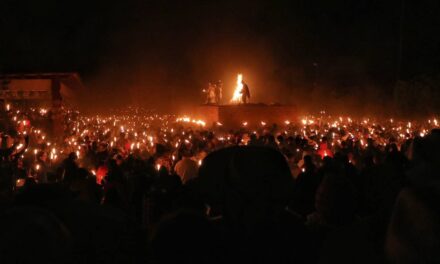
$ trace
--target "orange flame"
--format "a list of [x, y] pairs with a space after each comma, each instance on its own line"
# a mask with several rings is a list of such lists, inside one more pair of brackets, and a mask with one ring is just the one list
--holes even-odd
[[231, 103], [240, 103], [241, 101], [243, 85], [242, 83], [243, 77], [242, 73], [237, 75], [237, 80], [235, 90], [233, 96], [231, 100]]

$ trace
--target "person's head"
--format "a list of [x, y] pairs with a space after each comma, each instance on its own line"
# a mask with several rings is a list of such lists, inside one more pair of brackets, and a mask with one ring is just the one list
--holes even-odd
[[119, 154], [117, 154], [115, 158], [116, 164], [117, 166], [121, 166], [122, 165], [124, 160], [123, 161], [123, 157]]
[[192, 150], [188, 148], [184, 148], [181, 153], [182, 157], [187, 158], [191, 158], [193, 156], [193, 152]]
[[91, 145], [91, 149], [92, 151], [96, 151], [98, 147], [98, 142], [97, 141], [93, 141]]
[[284, 141], [284, 137], [282, 135], [278, 135], [277, 138], [278, 142], [283, 143]]
[[268, 143], [275, 143], [275, 137], [271, 134], [270, 133], [267, 137]]
[[340, 144], [343, 149], [346, 148], [347, 148], [348, 145], [346, 141], [342, 141], [341, 144]]
[[20, 158], [18, 159], [17, 160], [17, 168], [23, 168], [24, 164], [23, 160], [24, 159]]
[[68, 157], [68, 159], [72, 161], [76, 161], [78, 158], [76, 152], [71, 152]]
[[193, 183], [193, 187], [198, 191], [215, 210], [222, 211], [224, 218], [234, 226], [240, 226], [246, 231], [253, 232], [259, 228], [261, 224], [278, 215], [288, 203], [292, 190], [293, 178], [285, 157], [278, 151], [272, 148], [252, 146], [226, 148], [210, 153], [204, 160], [199, 169], [199, 175]]
[[1, 134], [1, 148], [6, 148], [10, 147], [8, 145], [8, 140], [9, 136], [6, 134]]
[[155, 150], [156, 156], [160, 157], [161, 156], [165, 154], [166, 150], [165, 146], [161, 144], [157, 144], [159, 143], [155, 144]]
[[406, 188], [401, 191], [397, 199], [391, 219], [388, 228], [385, 246], [387, 256], [392, 263], [437, 263], [440, 259], [440, 209], [438, 202], [440, 191], [439, 186], [431, 187], [426, 186], [425, 188]]
[[0, 217], [0, 257], [3, 263], [69, 263], [73, 260], [71, 258], [72, 240], [69, 230], [65, 227], [61, 221], [49, 212], [41, 209], [30, 207], [19, 207], [3, 212]]
[[389, 153], [396, 153], [398, 152], [398, 148], [396, 143], [391, 143], [389, 146]]
[[38, 151], [37, 158], [40, 162], [41, 161], [45, 162], [47, 159], [47, 153], [44, 151], [40, 151], [39, 153]]
[[107, 144], [103, 142], [99, 144], [98, 149], [99, 152], [102, 152], [107, 150]]

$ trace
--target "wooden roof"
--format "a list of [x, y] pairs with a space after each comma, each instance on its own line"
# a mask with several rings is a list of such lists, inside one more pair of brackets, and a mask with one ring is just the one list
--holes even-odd
[[0, 80], [30, 80], [34, 79], [39, 80], [46, 80], [48, 79], [53, 80], [57, 79], [63, 83], [67, 86], [73, 89], [78, 90], [84, 89], [84, 86], [80, 78], [78, 73], [72, 72], [67, 73], [28, 73], [6, 74], [0, 74]]

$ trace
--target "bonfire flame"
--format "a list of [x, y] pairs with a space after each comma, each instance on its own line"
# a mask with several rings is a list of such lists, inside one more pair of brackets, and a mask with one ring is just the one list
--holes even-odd
[[242, 98], [242, 92], [243, 86], [242, 82], [243, 78], [242, 74], [238, 74], [237, 76], [237, 80], [235, 90], [232, 99], [231, 98], [231, 103], [240, 103]]

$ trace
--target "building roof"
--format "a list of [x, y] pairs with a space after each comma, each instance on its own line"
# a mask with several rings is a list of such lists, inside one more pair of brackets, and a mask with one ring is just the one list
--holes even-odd
[[60, 81], [69, 87], [76, 90], [81, 90], [85, 88], [80, 78], [78, 73], [72, 72], [67, 73], [30, 73], [8, 74], [0, 74], [0, 80], [25, 80], [40, 79], [38, 80], [47, 79], [56, 79]]

